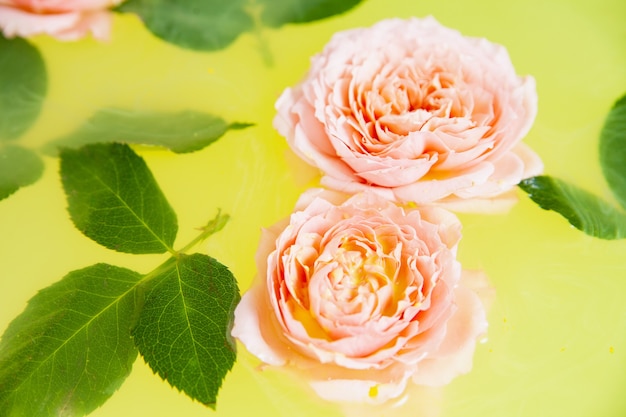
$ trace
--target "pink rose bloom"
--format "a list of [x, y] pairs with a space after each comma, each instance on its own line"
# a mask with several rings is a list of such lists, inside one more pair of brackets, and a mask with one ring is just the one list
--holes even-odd
[[505, 48], [482, 39], [465, 37], [456, 31], [442, 26], [433, 17], [385, 20], [369, 27], [336, 33], [321, 53], [313, 57], [309, 73], [297, 87], [286, 89], [276, 103], [278, 113], [273, 124], [299, 156], [323, 172], [322, 185], [348, 193], [355, 193], [370, 189], [390, 200], [423, 204], [437, 203], [464, 211], [490, 211], [508, 208], [516, 199], [514, 187], [520, 180], [540, 173], [543, 168], [539, 157], [520, 141], [530, 129], [538, 109], [534, 78], [517, 76]]
[[482, 273], [463, 272], [456, 258], [457, 245], [461, 236], [461, 223], [451, 212], [434, 206], [406, 210], [372, 193], [359, 194], [348, 199], [338, 193], [316, 189], [304, 194], [290, 219], [263, 232], [257, 255], [259, 275], [236, 309], [232, 335], [241, 341], [251, 353], [267, 364], [274, 366], [290, 365], [295, 372], [301, 372], [321, 398], [336, 401], [379, 403], [402, 396], [409, 381], [428, 386], [438, 386], [471, 369], [476, 339], [485, 333], [487, 326], [485, 310], [475, 290], [489, 289]]
[[74, 40], [84, 37], [89, 31], [96, 38], [102, 40], [108, 39], [111, 25], [111, 18], [108, 9], [120, 3], [124, 0], [0, 0], [0, 29], [7, 38], [18, 36], [25, 37], [42, 34], [46, 34], [61, 40]]

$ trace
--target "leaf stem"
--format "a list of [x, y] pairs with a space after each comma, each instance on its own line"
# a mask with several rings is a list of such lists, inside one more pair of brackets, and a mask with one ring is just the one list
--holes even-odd
[[264, 7], [255, 0], [250, 0], [244, 9], [253, 20], [253, 33], [257, 40], [260, 54], [264, 64], [268, 67], [272, 67], [274, 63], [273, 57], [263, 33], [263, 26], [261, 16]]
[[197, 244], [223, 228], [231, 217], [227, 214], [222, 214], [219, 208], [216, 216], [207, 223], [204, 227], [200, 228], [202, 232], [181, 249], [177, 251], [173, 250], [171, 252], [172, 256], [143, 277], [137, 284], [144, 284], [150, 281], [155, 277], [160, 275], [177, 264], [180, 257]]
[[204, 227], [199, 229], [203, 231], [199, 235], [177, 252], [178, 255], [187, 253], [186, 252], [190, 249], [200, 242], [201, 242], [213, 234], [221, 230], [226, 224], [231, 217], [227, 214], [221, 214], [221, 210], [219, 208], [216, 216], [207, 223]]

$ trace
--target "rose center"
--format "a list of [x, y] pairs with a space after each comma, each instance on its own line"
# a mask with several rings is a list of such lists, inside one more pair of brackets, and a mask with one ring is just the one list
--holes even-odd
[[[431, 129], [444, 123], [454, 123], [453, 120], [459, 118], [472, 118], [474, 104], [471, 96], [466, 93], [461, 75], [437, 67], [424, 69], [412, 62], [407, 62], [396, 68], [385, 67], [369, 81], [365, 79], [360, 81], [354, 78], [349, 98], [350, 110], [354, 119], [349, 121], [353, 128], [359, 132], [360, 141], [354, 143], [355, 148], [373, 154], [386, 154], [389, 145], [403, 140], [412, 132]], [[433, 119], [440, 120], [431, 125]]]
[[393, 267], [385, 255], [380, 253], [367, 242], [350, 240], [341, 245], [337, 250], [333, 259], [337, 266], [329, 275], [330, 285], [337, 301], [347, 302], [366, 294], [375, 293], [383, 286], [388, 284], [390, 280], [389, 275], [393, 276], [393, 272], [388, 271]]
[[423, 97], [420, 108], [427, 111], [436, 117], [441, 117], [450, 118], [467, 116], [466, 110], [461, 102], [458, 90], [455, 85], [456, 81], [452, 74], [443, 72], [435, 72], [430, 78], [425, 81], [422, 87]]

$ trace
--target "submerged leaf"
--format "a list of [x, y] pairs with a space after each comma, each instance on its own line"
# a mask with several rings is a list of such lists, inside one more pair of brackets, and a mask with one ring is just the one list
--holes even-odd
[[262, 19], [263, 23], [272, 27], [279, 27], [285, 24], [292, 23], [304, 23], [318, 20], [342, 13], [352, 8], [363, 0], [258, 0], [263, 6]]
[[25, 132], [38, 117], [47, 88], [46, 68], [42, 57], [37, 48], [21, 38], [7, 39], [0, 34], [0, 141], [13, 139], [17, 138]]
[[4, 199], [16, 191], [21, 187], [29, 185], [37, 181], [41, 176], [43, 172], [44, 166], [43, 162], [39, 156], [31, 150], [18, 146], [0, 144], [0, 200]]
[[173, 258], [169, 268], [164, 270], [147, 283], [145, 290], [144, 306], [133, 334], [137, 347], [149, 366], [165, 380], [194, 399], [214, 409], [218, 391], [226, 374], [232, 367], [236, 358], [235, 345], [230, 333], [234, 310], [239, 299], [239, 292], [235, 279], [227, 268], [206, 254], [180, 255], [178, 261]]
[[152, 174], [142, 158], [133, 152], [127, 144], [91, 144], [77, 150], [65, 149], [61, 152], [61, 176], [68, 202], [68, 210], [76, 227], [89, 238], [106, 247], [117, 251], [131, 253], [163, 253], [167, 251], [173, 252], [172, 247], [178, 228], [176, 215], [158, 186]]
[[521, 189], [528, 193], [529, 197], [543, 209], [556, 211], [568, 220], [575, 227], [589, 235], [604, 239], [620, 239], [626, 237], [626, 214], [593, 194], [558, 179], [547, 176], [538, 176], [523, 180], [519, 185]]
[[137, 355], [130, 333], [136, 314], [135, 295], [133, 289], [142, 275], [129, 270], [104, 264], [99, 264], [71, 272], [60, 281], [42, 290], [30, 300], [24, 312], [12, 321], [0, 341], [0, 417], [25, 416], [50, 417], [67, 416], [83, 416], [103, 404], [121, 385], [130, 372]]
[[224, 48], [234, 41], [240, 34], [253, 28], [254, 24], [252, 17], [246, 12], [246, 6], [250, 4], [250, 0], [192, 0], [182, 1], [160, 0], [129, 0], [119, 6], [118, 11], [136, 13], [142, 20], [148, 29], [159, 38], [182, 47], [198, 50], [215, 50]]
[[626, 95], [625, 95], [617, 101], [607, 117], [600, 136], [600, 144], [599, 148], [600, 158], [600, 163], [605, 177], [610, 187], [621, 206], [626, 210]]
[[75, 148], [92, 143], [119, 143], [161, 146], [178, 153], [185, 153], [200, 150], [214, 142], [222, 136], [229, 130], [242, 129], [252, 125], [244, 123], [228, 123], [219, 117], [203, 113], [191, 111], [184, 111], [176, 113], [164, 113], [143, 111], [137, 112], [113, 108], [100, 110], [78, 129], [72, 133], [46, 144], [44, 149], [47, 153], [54, 154], [58, 148], [65, 147]]
[[168, 42], [190, 49], [201, 50], [215, 50], [224, 48], [233, 42], [240, 34], [257, 29], [263, 25], [278, 27], [288, 23], [305, 23], [335, 15], [348, 10], [363, 0], [255, 0], [188, 0], [184, 2], [176, 2], [168, 0], [129, 0], [117, 7], [119, 11], [137, 13], [151, 32]]

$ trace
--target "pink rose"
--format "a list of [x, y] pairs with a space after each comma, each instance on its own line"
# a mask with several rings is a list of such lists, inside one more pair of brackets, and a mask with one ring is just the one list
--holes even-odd
[[287, 88], [275, 104], [278, 112], [273, 125], [299, 156], [323, 172], [322, 185], [349, 193], [371, 189], [388, 199], [403, 202], [447, 204], [450, 208], [469, 211], [488, 211], [506, 208], [516, 200], [514, 187], [521, 179], [539, 174], [543, 168], [539, 157], [520, 141], [530, 129], [537, 111], [537, 99], [534, 78], [517, 76], [505, 48], [482, 39], [463, 37], [459, 32], [442, 26], [432, 16], [424, 19], [393, 19], [381, 21], [370, 28], [360, 28], [335, 34], [321, 53], [313, 57], [310, 71], [304, 80], [294, 88]]
[[95, 38], [103, 40], [108, 39], [110, 30], [111, 18], [108, 9], [122, 2], [124, 0], [0, 0], [0, 29], [7, 38], [18, 36], [25, 37], [41, 34], [47, 34], [61, 40], [75, 40], [83, 37], [90, 31]]
[[347, 199], [337, 193], [316, 189], [304, 194], [288, 223], [283, 222], [263, 232], [257, 255], [259, 275], [236, 309], [232, 335], [241, 341], [250, 352], [267, 364], [275, 366], [291, 365], [302, 372], [318, 394], [327, 400], [382, 402], [402, 395], [409, 380], [422, 385], [439, 386], [470, 370], [476, 339], [485, 333], [487, 326], [485, 311], [476, 291], [487, 286], [485, 277], [479, 273], [462, 272], [456, 253], [462, 225], [453, 214], [441, 208], [429, 207], [406, 210], [372, 193], [360, 194]]

